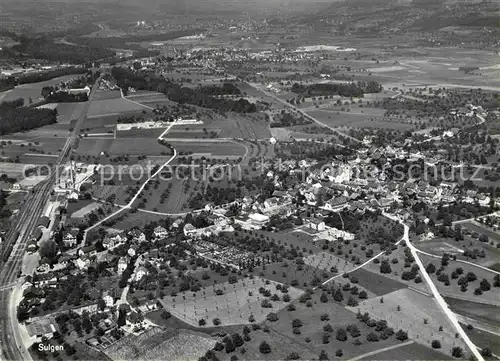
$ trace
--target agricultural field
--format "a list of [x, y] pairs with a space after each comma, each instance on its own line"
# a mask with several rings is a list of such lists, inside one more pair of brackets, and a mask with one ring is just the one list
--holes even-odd
[[413, 124], [404, 123], [404, 121], [400, 119], [395, 119], [384, 117], [379, 117], [369, 114], [369, 112], [363, 113], [358, 113], [331, 111], [323, 109], [321, 110], [316, 110], [308, 111], [308, 114], [322, 122], [330, 126], [337, 127], [342, 127], [347, 126], [357, 128], [375, 128], [401, 130], [410, 130], [414, 128]]
[[[160, 181], [158, 188], [146, 190], [142, 193], [137, 202], [141, 203], [144, 206], [138, 207], [150, 211], [175, 214], [185, 212], [190, 210], [187, 203], [192, 194], [201, 190], [201, 183], [194, 180], [173, 180], [169, 181]], [[168, 194], [163, 202], [161, 195], [165, 193]]]
[[[266, 297], [259, 293], [259, 288], [263, 287], [271, 290], [271, 292], [281, 292], [275, 291], [276, 287], [279, 283], [256, 277], [253, 279], [242, 279], [233, 284], [228, 282], [211, 286], [207, 286], [199, 292], [194, 293], [191, 291], [176, 294], [176, 296], [167, 296], [160, 300], [164, 308], [180, 319], [192, 325], [198, 325], [199, 319], [205, 319], [207, 326], [211, 325], [213, 319], [217, 318], [221, 321], [221, 325], [247, 324], [251, 315], [255, 317], [255, 322], [259, 322], [263, 321], [268, 313], [273, 312], [278, 312], [281, 308], [285, 307], [287, 303], [281, 300], [271, 302], [271, 308], [262, 308], [261, 303]], [[292, 299], [297, 298], [303, 291], [293, 287], [288, 287], [288, 293]]]
[[116, 99], [98, 100], [93, 100], [90, 106], [88, 114], [89, 117], [95, 116], [112, 115], [120, 114], [140, 111], [148, 109], [147, 108], [139, 104], [120, 98], [114, 98]]
[[245, 139], [249, 140], [262, 139], [268, 139], [271, 135], [269, 125], [265, 119], [263, 114], [252, 115], [248, 115], [233, 113], [228, 113], [225, 117], [220, 115], [215, 114], [210, 117], [202, 116], [201, 119], [204, 124], [190, 124], [180, 125], [174, 130], [184, 130], [194, 132], [202, 132], [208, 134], [216, 133], [218, 138]]
[[474, 302], [451, 297], [445, 297], [450, 309], [456, 313], [466, 317], [480, 321], [493, 326], [494, 327], [500, 327], [500, 314], [496, 311], [498, 311], [498, 306], [481, 303], [481, 300], [477, 300], [480, 302]]
[[359, 269], [355, 271], [350, 273], [350, 277], [354, 277], [358, 280], [357, 285], [361, 286], [369, 290], [378, 296], [393, 292], [407, 287], [406, 285], [398, 281], [385, 277], [379, 273], [370, 272], [364, 269]]
[[131, 334], [126, 336], [104, 350], [104, 352], [111, 360], [154, 360], [158, 359], [171, 360], [178, 359], [181, 355], [190, 359], [196, 359], [204, 355], [206, 351], [214, 346], [216, 341], [202, 334], [184, 330], [174, 331], [165, 331], [159, 328], [155, 327], [137, 336]]
[[423, 360], [453, 360], [453, 356], [443, 353], [439, 352], [431, 348], [415, 342], [414, 343], [402, 346], [392, 349], [371, 355], [361, 359], [362, 360], [381, 360], [379, 361], [388, 360], [416, 360], [414, 361]]
[[82, 75], [76, 75], [69, 75], [56, 78], [46, 81], [35, 83], [25, 84], [17, 86], [13, 89], [5, 92], [0, 92], [0, 102], [7, 101], [12, 101], [20, 98], [24, 98], [25, 105], [29, 105], [29, 99], [31, 98], [33, 104], [44, 99], [41, 95], [42, 88], [46, 86], [53, 86], [58, 84], [62, 82], [66, 82]]
[[56, 108], [58, 113], [57, 120], [57, 124], [72, 124], [76, 120], [80, 118], [86, 106], [86, 102], [77, 102], [75, 103], [59, 103]]
[[170, 150], [166, 147], [158, 143], [156, 139], [146, 138], [131, 138], [93, 137], [84, 137], [78, 141], [78, 146], [75, 151], [76, 155], [96, 157], [107, 153], [110, 157], [124, 156], [128, 155], [129, 157], [146, 156], [164, 156], [169, 154]]
[[497, 333], [496, 335], [479, 329], [478, 328], [468, 329], [466, 325], [462, 325], [464, 330], [470, 338], [473, 343], [477, 346], [481, 348], [489, 348], [493, 354], [498, 355], [500, 352], [500, 337]]
[[114, 99], [121, 98], [121, 94], [119, 90], [103, 90], [99, 89], [95, 92], [94, 96], [93, 101], [97, 101]]
[[[246, 342], [240, 347], [233, 352], [228, 354], [225, 350], [216, 352], [216, 357], [223, 361], [230, 361], [232, 356], [236, 355], [239, 360], [251, 361], [256, 360], [285, 360], [290, 354], [298, 354], [302, 360], [312, 360], [317, 359], [319, 353], [320, 352], [311, 347], [307, 347], [297, 343], [292, 339], [275, 331], [275, 330], [268, 328], [266, 329], [252, 330], [249, 334], [250, 340]], [[260, 344], [264, 341], [269, 344], [271, 351], [270, 353], [266, 354], [261, 353], [259, 349]]]
[[169, 138], [163, 138], [176, 149], [179, 155], [189, 155], [193, 157], [203, 157], [223, 159], [237, 159], [246, 155], [246, 148], [235, 141], [178, 141], [180, 140], [170, 141]]
[[134, 93], [129, 93], [125, 98], [144, 105], [147, 107], [151, 107], [153, 108], [157, 105], [161, 106], [166, 105], [173, 105], [177, 103], [168, 100], [163, 93], [154, 92], [146, 91], [138, 91]]
[[430, 346], [431, 342], [436, 339], [440, 341], [442, 346], [442, 352], [449, 354], [451, 349], [456, 346], [461, 346], [465, 351], [467, 348], [463, 341], [454, 337], [456, 332], [454, 328], [433, 298], [414, 291], [409, 289], [402, 289], [383, 296], [383, 301], [381, 302], [382, 297], [373, 298], [359, 303], [357, 307], [352, 308], [353, 312], [359, 309], [362, 313], [367, 312], [374, 317], [378, 319], [385, 319], [391, 327], [405, 330], [410, 338], [426, 346]]
[[[266, 325], [271, 329], [292, 339], [299, 345], [316, 350], [325, 350], [330, 357], [334, 357], [337, 350], [341, 349], [343, 353], [342, 358], [347, 359], [373, 351], [381, 348], [398, 344], [400, 341], [395, 340], [393, 336], [385, 340], [380, 340], [377, 342], [371, 342], [366, 339], [367, 335], [373, 331], [370, 327], [358, 320], [356, 316], [356, 311], [349, 310], [339, 305], [330, 299], [326, 302], [321, 302], [320, 297], [320, 292], [316, 291], [307, 302], [294, 302], [295, 310], [291, 311], [287, 307], [278, 314], [279, 319], [275, 322], [266, 321]], [[359, 335], [353, 338], [348, 332], [346, 341], [341, 341], [336, 338], [336, 334], [339, 328], [345, 329], [350, 325], [355, 325], [359, 331]], [[301, 325], [297, 327], [293, 327], [294, 320], [299, 320]], [[328, 315], [327, 320], [323, 316]], [[359, 342], [355, 343], [356, 338]]]
[[165, 219], [165, 215], [158, 215], [139, 211], [134, 213], [125, 211], [116, 217], [113, 227], [122, 230], [128, 230], [134, 227], [143, 227], [147, 224], [151, 222], [157, 221], [161, 221]]
[[338, 271], [334, 273], [338, 273], [342, 274], [349, 272], [357, 266], [352, 263], [344, 258], [337, 257], [337, 256], [327, 252], [321, 252], [316, 254], [310, 255], [304, 258], [304, 264], [327, 271], [330, 271], [334, 266]]
[[284, 262], [267, 264], [264, 266], [256, 267], [254, 270], [256, 275], [278, 282], [305, 290], [308, 288], [313, 288], [333, 276], [335, 274], [327, 270], [323, 270], [307, 265], [297, 265], [289, 261], [282, 261]]
[[7, 160], [17, 161], [23, 164], [46, 164], [51, 162], [56, 159], [60, 151], [65, 143], [65, 139], [57, 137], [45, 137], [44, 135], [27, 138], [23, 141], [15, 140], [11, 142], [7, 141], [1, 146], [2, 157]]

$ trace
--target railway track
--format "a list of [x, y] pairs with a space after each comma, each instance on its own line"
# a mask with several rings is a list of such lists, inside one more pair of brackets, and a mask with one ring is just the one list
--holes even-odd
[[[8, 232], [6, 238], [7, 251], [12, 244], [12, 251], [6, 255], [2, 254], [0, 274], [0, 347], [2, 351], [0, 355], [0, 360], [23, 360], [30, 357], [23, 345], [18, 343], [15, 327], [17, 327], [16, 306], [11, 304], [12, 289], [8, 286], [16, 281], [21, 268], [28, 241], [37, 224], [39, 218], [42, 214], [44, 207], [51, 195], [53, 187], [59, 174], [63, 174], [64, 166], [70, 155], [84, 121], [86, 118], [100, 78], [95, 82], [84, 109], [67, 139], [55, 165], [51, 168], [51, 172], [48, 179], [34, 188], [32, 193], [20, 211], [14, 226]], [[15, 231], [19, 231], [19, 236], [15, 237]]]

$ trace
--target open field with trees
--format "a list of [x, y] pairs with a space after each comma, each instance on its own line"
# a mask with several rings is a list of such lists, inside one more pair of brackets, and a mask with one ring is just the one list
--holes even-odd
[[[227, 325], [244, 324], [263, 321], [269, 313], [277, 312], [289, 303], [281, 299], [287, 294], [292, 300], [298, 297], [303, 291], [293, 287], [286, 287], [286, 293], [276, 287], [282, 288], [281, 284], [256, 277], [237, 280], [233, 283], [229, 282], [205, 287], [196, 293], [189, 291], [178, 293], [174, 296], [165, 296], [161, 301], [163, 307], [180, 319], [192, 325], [207, 326], [214, 324]], [[269, 297], [262, 293], [266, 288], [270, 291]], [[271, 294], [278, 294], [278, 299], [274, 300]]]
[[472, 301], [477, 300], [481, 302], [499, 305], [498, 293], [500, 285], [500, 279], [495, 281], [495, 274], [486, 270], [452, 260], [450, 257], [443, 256], [442, 260], [430, 257], [426, 255], [420, 255], [421, 259], [427, 270], [441, 294], [452, 297], [465, 298]]
[[370, 299], [360, 302], [358, 306], [352, 308], [353, 312], [359, 309], [362, 313], [367, 312], [377, 319], [384, 319], [392, 327], [405, 330], [410, 338], [429, 347], [433, 340], [438, 340], [441, 344], [441, 351], [449, 355], [452, 348], [458, 346], [465, 350], [466, 346], [461, 339], [455, 337], [456, 331], [433, 298], [408, 289], [402, 289], [383, 296]]
[[304, 294], [297, 302], [281, 311], [278, 315], [278, 320], [274, 322], [266, 321], [266, 325], [272, 329], [293, 339], [298, 344], [318, 351], [324, 350], [329, 357], [333, 357], [341, 349], [341, 355], [336, 357], [350, 358], [391, 345], [399, 343], [395, 338], [396, 327], [391, 333], [388, 329], [384, 337], [380, 338], [387, 325], [380, 324], [379, 332], [357, 319], [356, 314], [336, 303], [331, 296], [320, 290], [316, 290], [313, 294]]

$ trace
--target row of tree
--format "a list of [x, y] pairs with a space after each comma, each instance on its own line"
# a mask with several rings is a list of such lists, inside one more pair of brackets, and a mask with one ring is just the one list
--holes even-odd
[[172, 82], [151, 72], [133, 71], [119, 67], [114, 67], [111, 72], [118, 85], [126, 95], [129, 88], [134, 88], [138, 90], [142, 90], [157, 91], [165, 94], [169, 100], [182, 104], [189, 104], [211, 109], [215, 109], [226, 112], [231, 111], [239, 113], [248, 113], [257, 111], [256, 105], [242, 98], [238, 100], [219, 98], [214, 97], [214, 95], [227, 94], [227, 92], [235, 93], [235, 86], [227, 83], [222, 85], [219, 90], [215, 90], [215, 86], [201, 86], [194, 88], [184, 87], [180, 84]]
[[291, 90], [293, 93], [300, 94], [305, 97], [329, 95], [338, 95], [348, 97], [362, 97], [366, 93], [378, 93], [382, 91], [382, 85], [375, 81], [370, 81], [368, 82], [360, 81], [356, 83], [355, 82], [343, 84], [335, 83], [319, 83], [306, 85], [295, 83], [292, 85]]
[[40, 109], [24, 107], [24, 100], [21, 98], [14, 101], [0, 103], [0, 135], [10, 134], [16, 132], [28, 130], [55, 123], [57, 120], [57, 109]]

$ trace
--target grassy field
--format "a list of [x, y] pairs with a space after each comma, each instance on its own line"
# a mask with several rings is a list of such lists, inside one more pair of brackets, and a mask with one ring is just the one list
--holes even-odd
[[[271, 302], [273, 308], [265, 308], [261, 307], [261, 302], [266, 298], [258, 292], [260, 287], [264, 287], [276, 293], [281, 293], [275, 289], [278, 283], [271, 281], [267, 281], [257, 277], [252, 280], [248, 279], [239, 280], [234, 284], [226, 283], [208, 286], [196, 293], [190, 292], [179, 293], [175, 296], [167, 296], [160, 300], [164, 307], [174, 315], [185, 322], [197, 326], [200, 319], [205, 319], [207, 326], [211, 325], [213, 319], [219, 318], [222, 325], [248, 324], [251, 314], [255, 317], [256, 322], [260, 322], [264, 320], [269, 312], [278, 312], [281, 308], [285, 307], [287, 303], [280, 300]], [[293, 287], [289, 287], [288, 292], [292, 299], [297, 298], [303, 291]], [[221, 290], [223, 294], [219, 295], [216, 294], [217, 290]]]
[[403, 346], [372, 355], [362, 359], [363, 360], [412, 360], [451, 360], [454, 358], [449, 355], [445, 354], [426, 346], [416, 343], [412, 344]]
[[462, 326], [467, 334], [471, 339], [472, 342], [477, 346], [483, 348], [489, 348], [492, 352], [492, 353], [496, 355], [500, 354], [500, 336], [474, 328], [470, 330], [465, 326], [467, 325], [462, 325]]
[[116, 99], [96, 100], [92, 101], [88, 114], [90, 116], [99, 116], [111, 114], [120, 114], [130, 112], [135, 112], [144, 110], [148, 109], [138, 104], [134, 103], [121, 98], [114, 98]]
[[167, 137], [166, 140], [177, 150], [180, 155], [189, 154], [194, 157], [197, 156], [230, 158], [228, 159], [243, 157], [246, 151], [245, 148], [237, 143], [227, 141], [211, 142], [201, 140], [199, 141], [169, 141]]
[[500, 314], [497, 312], [499, 307], [495, 306], [481, 303], [458, 299], [450, 297], [446, 297], [446, 300], [451, 310], [463, 316], [479, 320], [489, 324], [494, 325], [500, 326]]
[[[433, 298], [424, 295], [408, 289], [402, 289], [383, 296], [383, 303], [380, 302], [380, 297], [373, 298], [360, 303], [353, 311], [360, 309], [362, 313], [367, 312], [374, 317], [378, 319], [385, 319], [392, 328], [405, 330], [410, 338], [429, 347], [431, 342], [436, 339], [441, 342], [443, 352], [449, 354], [452, 347], [459, 346], [466, 350], [467, 348], [461, 340], [455, 337], [456, 331], [439, 307]], [[439, 331], [441, 325], [443, 331]]]
[[344, 258], [337, 257], [337, 256], [327, 252], [321, 252], [306, 257], [304, 260], [305, 263], [310, 266], [329, 271], [332, 267], [336, 267], [338, 271], [337, 273], [344, 273], [349, 272], [356, 267], [355, 265]]
[[69, 124], [73, 121], [77, 119], [81, 116], [86, 104], [85, 102], [79, 102], [77, 103], [59, 103], [57, 106], [57, 113], [58, 111], [57, 122], [60, 124]]
[[95, 94], [93, 100], [97, 101], [101, 100], [105, 100], [121, 98], [121, 94], [119, 90], [113, 90], [115, 91], [107, 90], [102, 90], [98, 89]]
[[412, 129], [414, 126], [402, 122], [402, 120], [395, 120], [383, 117], [376, 117], [367, 113], [359, 113], [341, 112], [325, 110], [312, 110], [307, 113], [322, 122], [330, 126], [339, 127], [347, 126], [357, 128], [380, 128], [384, 129], [407, 130]]
[[41, 95], [42, 88], [46, 86], [53, 86], [58, 84], [64, 81], [65, 82], [78, 77], [82, 75], [69, 75], [56, 78], [47, 81], [35, 83], [27, 84], [20, 85], [9, 91], [1, 92], [0, 95], [0, 102], [6, 101], [10, 101], [15, 100], [19, 98], [23, 98], [25, 102], [25, 106], [29, 104], [29, 99], [31, 98], [34, 104], [38, 101], [43, 99]]
[[170, 150], [166, 147], [158, 143], [156, 139], [146, 138], [118, 138], [114, 139], [109, 137], [103, 137], [95, 138], [89, 137], [80, 139], [76, 150], [76, 154], [84, 156], [100, 156], [102, 152], [109, 154], [112, 157], [121, 155], [138, 156], [146, 155], [147, 156], [162, 156], [166, 153], [170, 153]]
[[[400, 343], [392, 337], [378, 342], [370, 342], [366, 340], [366, 335], [372, 331], [371, 328], [357, 320], [356, 313], [349, 310], [337, 304], [330, 299], [327, 303], [322, 303], [319, 298], [320, 290], [311, 296], [311, 306], [307, 307], [307, 303], [295, 302], [296, 311], [291, 311], [284, 309], [279, 314], [279, 320], [275, 322], [266, 321], [266, 324], [272, 329], [284, 335], [293, 339], [299, 345], [314, 349], [318, 354], [321, 350], [325, 350], [332, 360], [337, 349], [341, 349], [343, 353], [342, 359], [347, 359], [388, 346]], [[360, 335], [354, 338], [349, 335], [347, 341], [340, 341], [336, 339], [336, 330], [341, 327], [345, 329], [348, 325], [356, 325], [360, 331]], [[328, 324], [332, 325], [333, 330], [330, 334], [328, 343], [323, 343], [323, 336], [325, 332], [322, 328]], [[303, 322], [299, 334], [293, 332], [292, 322], [295, 318]], [[321, 318], [325, 314], [329, 315], [329, 320], [322, 321]], [[359, 345], [355, 345], [354, 340], [356, 338], [362, 343]]]
[[331, 277], [333, 273], [309, 266], [307, 264], [300, 267], [297, 266], [291, 262], [285, 262], [278, 263], [273, 263], [263, 266], [255, 268], [255, 273], [263, 277], [282, 283], [290, 285], [291, 284], [295, 284], [296, 288], [304, 289], [315, 287], [311, 284], [314, 279], [318, 279], [322, 282]]
[[358, 284], [363, 287], [369, 290], [379, 296], [407, 287], [406, 285], [393, 279], [387, 278], [382, 275], [378, 273], [371, 272], [363, 269], [359, 269], [349, 274], [358, 279]]

